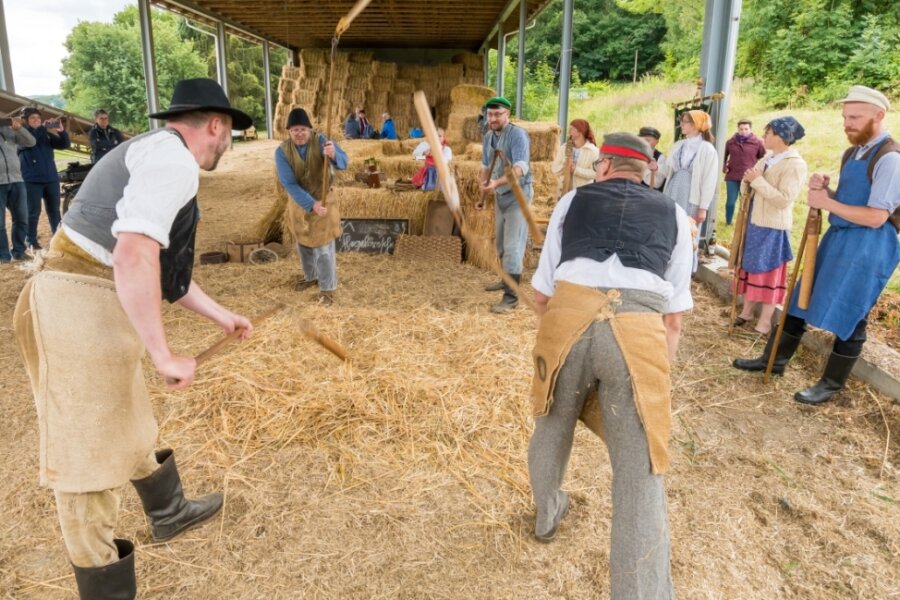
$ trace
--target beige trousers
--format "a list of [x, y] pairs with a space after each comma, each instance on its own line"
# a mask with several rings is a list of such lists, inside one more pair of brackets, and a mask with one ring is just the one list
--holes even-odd
[[[113, 488], [101, 491], [77, 493], [72, 493], [54, 490], [59, 520], [65, 544], [71, 561], [75, 566], [87, 568], [104, 566], [119, 560], [118, 551], [113, 541], [120, 500], [120, 488]], [[150, 475], [160, 467], [155, 458], [155, 453], [151, 452], [138, 466], [131, 479], [141, 479]]]

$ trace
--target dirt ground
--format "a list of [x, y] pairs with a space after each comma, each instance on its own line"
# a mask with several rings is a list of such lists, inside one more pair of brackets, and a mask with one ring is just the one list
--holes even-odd
[[[496, 295], [480, 291], [493, 277], [476, 267], [413, 264], [388, 257], [339, 255], [340, 286], [334, 307], [317, 307], [313, 293], [291, 291], [299, 270], [295, 257], [261, 266], [198, 266], [195, 276], [206, 291], [226, 305], [252, 315], [280, 301], [289, 309], [259, 328], [252, 339], [202, 367], [190, 392], [167, 391], [146, 361], [145, 369], [160, 428], [160, 445], [175, 448], [188, 495], [225, 490], [224, 515], [170, 543], [153, 544], [134, 490], [125, 488], [117, 535], [135, 540], [139, 597], [148, 599], [465, 598], [608, 599], [609, 464], [603, 443], [580, 427], [565, 484], [573, 503], [554, 544], [540, 545], [530, 537], [533, 516], [525, 454], [532, 424], [527, 399], [535, 319], [523, 308], [503, 318], [486, 312]], [[823, 361], [802, 350], [785, 376], [765, 386], [760, 377], [732, 370], [730, 359], [760, 352], [762, 340], [748, 334], [727, 335], [724, 304], [700, 284], [694, 286], [696, 309], [688, 316], [674, 375], [673, 465], [667, 479], [676, 596], [685, 600], [900, 599], [900, 406], [854, 379], [838, 400], [816, 409], [793, 402], [791, 393], [816, 381]], [[38, 437], [33, 403], [10, 327], [13, 304], [28, 273], [7, 265], [0, 266], [0, 407], [0, 599], [60, 599], [77, 597], [58, 528], [51, 492], [37, 485]], [[197, 250], [218, 250], [227, 239], [249, 234], [272, 200], [272, 141], [239, 144], [201, 184], [202, 220]], [[194, 354], [219, 337], [215, 328], [174, 307], [164, 313], [172, 346]], [[300, 335], [294, 319], [302, 315], [353, 353], [353, 366], [343, 366]]]

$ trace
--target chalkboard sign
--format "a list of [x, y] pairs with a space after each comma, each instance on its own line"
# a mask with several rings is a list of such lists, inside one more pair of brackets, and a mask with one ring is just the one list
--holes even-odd
[[393, 254], [398, 235], [409, 233], [409, 219], [377, 219], [349, 218], [341, 220], [342, 232], [336, 241], [337, 251], [352, 251], [377, 254]]

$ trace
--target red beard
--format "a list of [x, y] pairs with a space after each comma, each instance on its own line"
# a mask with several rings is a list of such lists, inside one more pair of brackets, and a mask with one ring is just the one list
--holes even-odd
[[874, 128], [874, 119], [870, 119], [863, 127], [861, 130], [849, 130], [845, 128], [845, 133], [851, 144], [858, 146], [863, 145], [873, 138], [875, 133]]

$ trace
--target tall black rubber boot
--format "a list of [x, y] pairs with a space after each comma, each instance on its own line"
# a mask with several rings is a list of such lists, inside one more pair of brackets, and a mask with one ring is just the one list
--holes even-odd
[[79, 594], [80, 600], [133, 600], [136, 596], [136, 584], [134, 558], [134, 546], [130, 541], [116, 538], [114, 542], [118, 550], [119, 558], [116, 562], [99, 567], [79, 567], [72, 565]]
[[[515, 309], [518, 304], [518, 297], [516, 291], [514, 290], [504, 282], [503, 287], [504, 293], [501, 302], [490, 307], [490, 312], [497, 314], [502, 314], [507, 313]], [[508, 274], [515, 281], [517, 288], [521, 278], [521, 274]]]
[[[799, 346], [802, 337], [795, 336], [783, 331], [779, 341], [773, 366], [772, 374], [782, 375], [787, 365]], [[765, 371], [766, 369], [775, 336], [773, 332], [769, 337], [766, 345], [761, 356], [754, 359], [746, 359], [738, 358], [733, 361], [733, 367], [743, 370], [750, 371]]]
[[162, 466], [146, 478], [131, 481], [138, 493], [145, 512], [150, 519], [152, 536], [155, 541], [167, 541], [189, 529], [199, 525], [214, 516], [222, 508], [223, 498], [221, 493], [209, 494], [195, 501], [187, 500], [184, 496], [172, 449], [167, 449], [156, 452], [156, 460]]
[[843, 388], [855, 364], [859, 357], [848, 357], [832, 352], [826, 364], [824, 373], [819, 381], [814, 386], [798, 392], [794, 396], [796, 401], [807, 404], [816, 405], [823, 403], [829, 400]]

